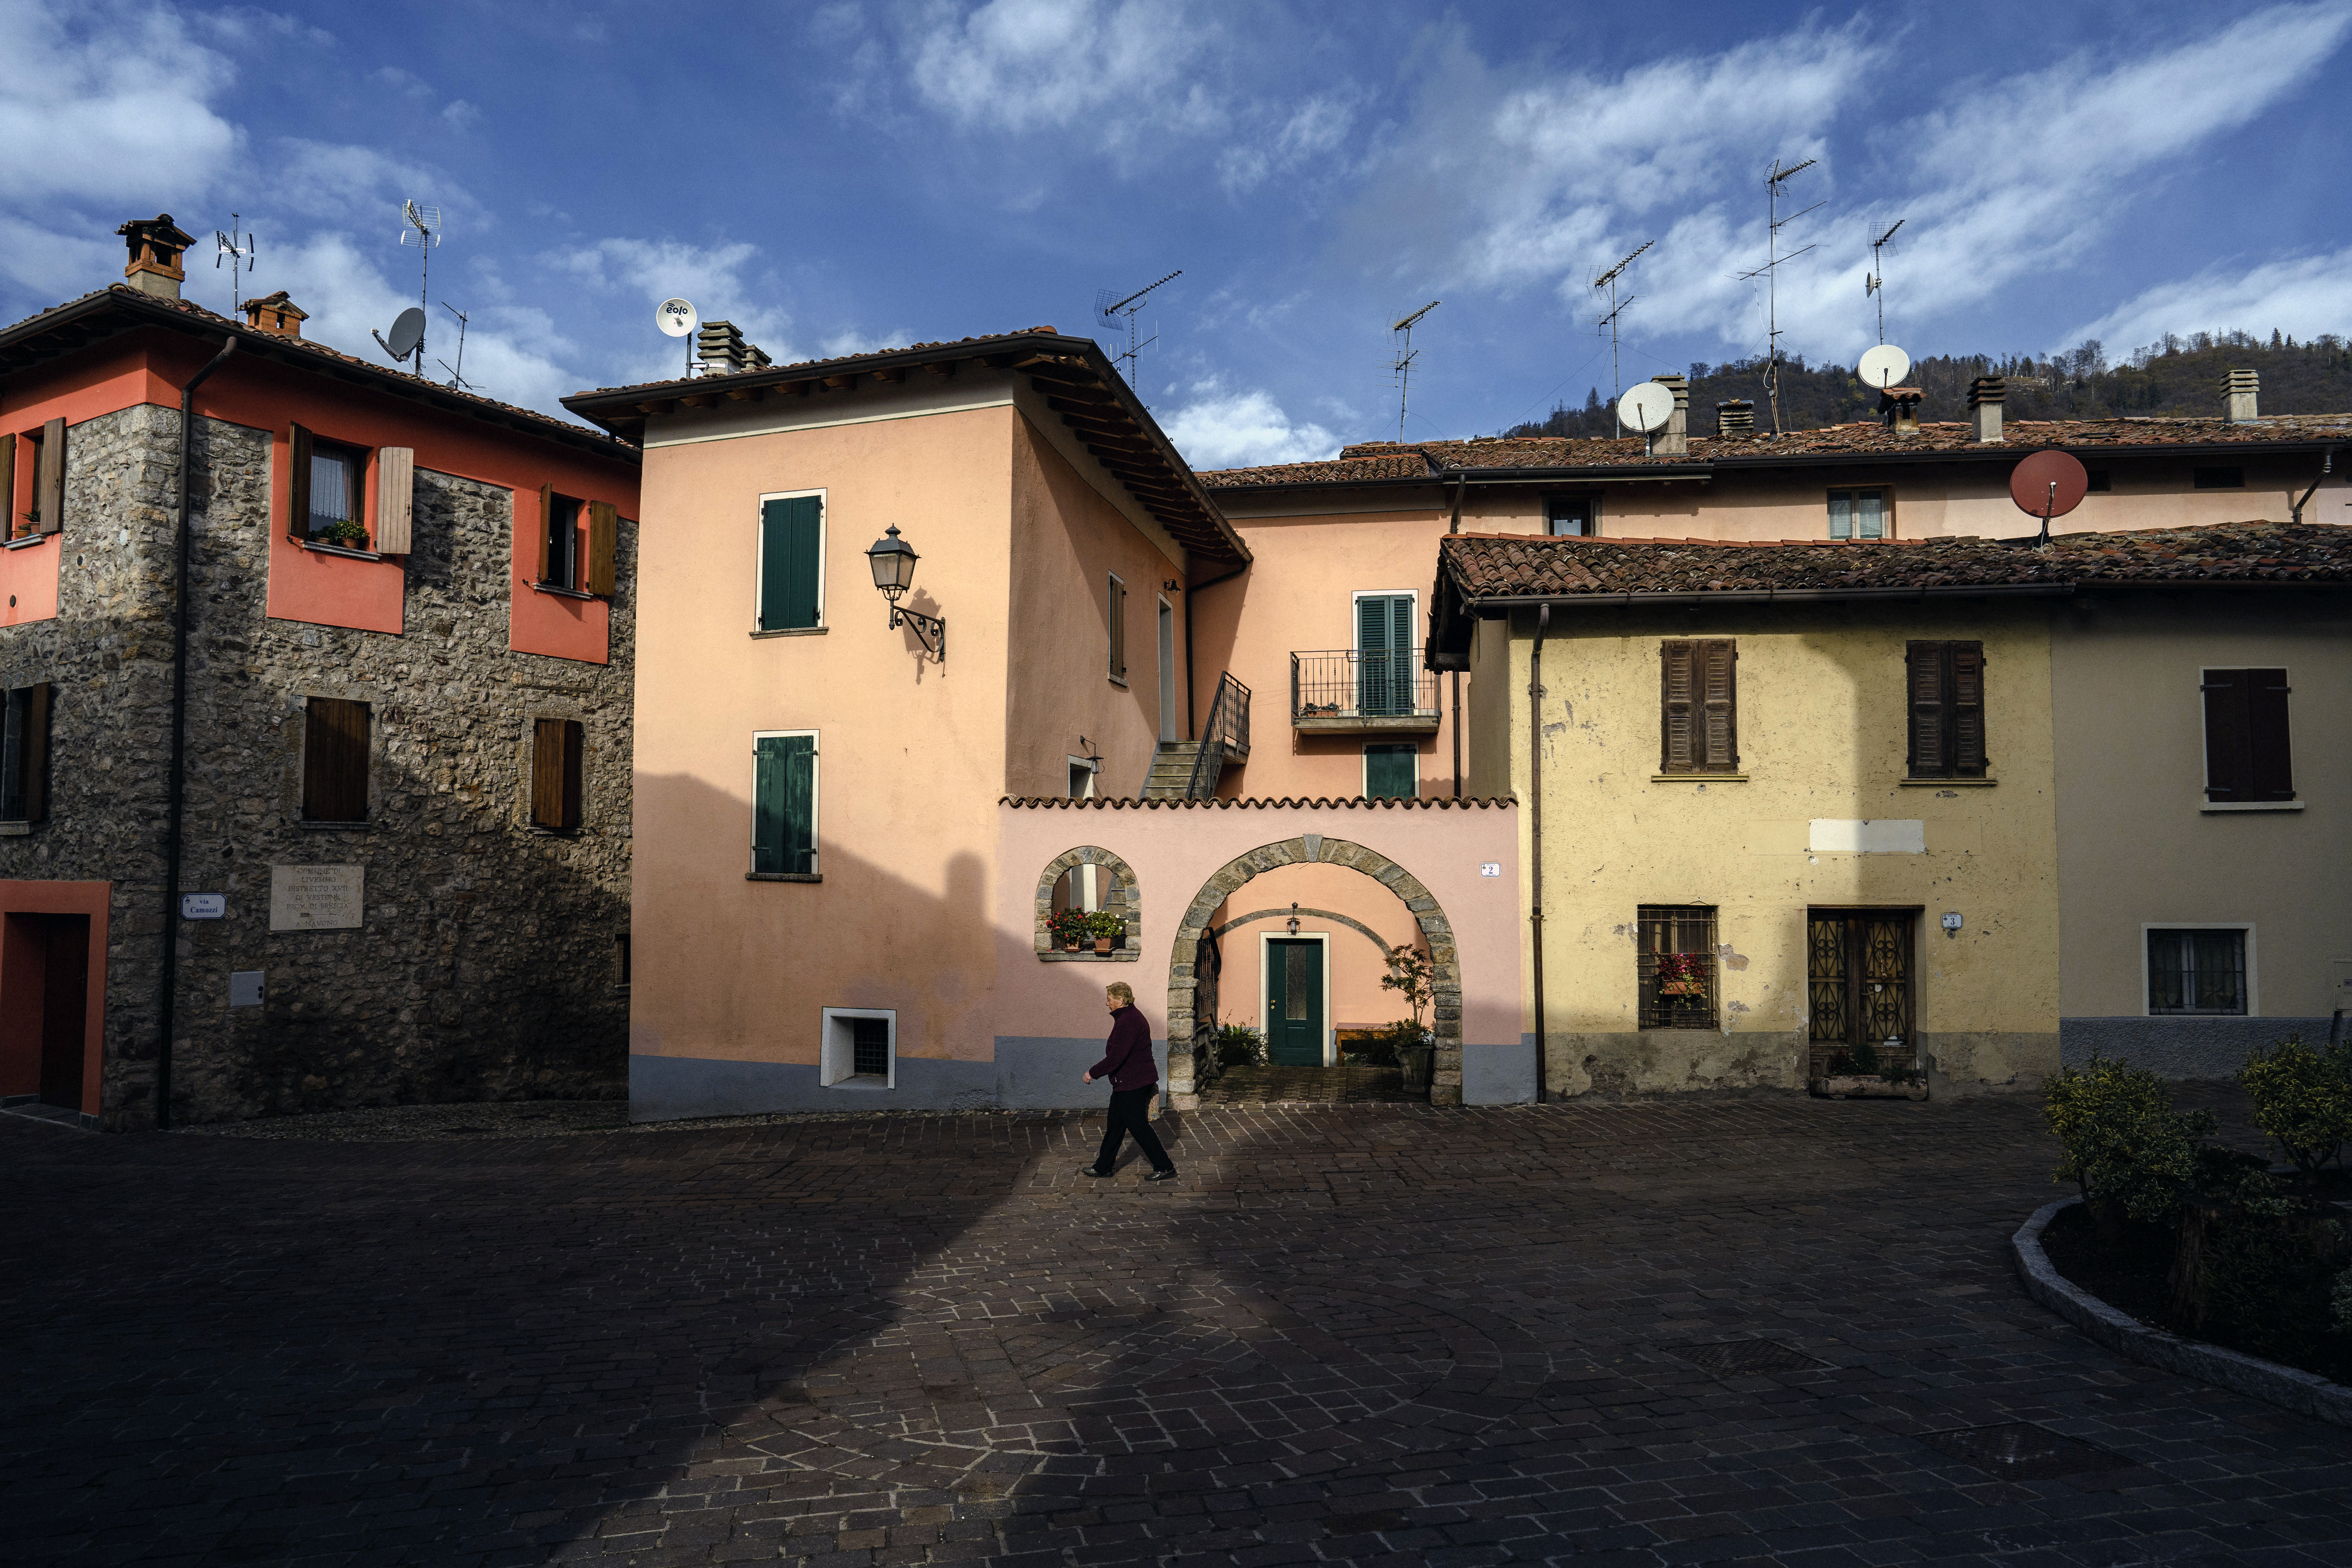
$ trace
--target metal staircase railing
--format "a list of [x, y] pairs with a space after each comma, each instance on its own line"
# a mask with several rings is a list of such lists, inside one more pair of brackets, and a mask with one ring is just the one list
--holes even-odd
[[1227, 672], [1221, 676], [1207, 721], [1202, 731], [1184, 795], [1185, 799], [1212, 798], [1227, 752], [1248, 752], [1251, 689]]

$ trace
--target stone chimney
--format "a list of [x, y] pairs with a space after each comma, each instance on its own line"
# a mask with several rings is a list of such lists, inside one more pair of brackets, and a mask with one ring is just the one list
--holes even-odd
[[1674, 407], [1664, 428], [1654, 437], [1651, 448], [1653, 455], [1684, 456], [1687, 454], [1687, 419], [1689, 395], [1687, 379], [1679, 374], [1654, 375], [1652, 382], [1667, 387], [1674, 395]]
[[1718, 422], [1718, 435], [1727, 437], [1753, 435], [1754, 427], [1754, 408], [1752, 401], [1735, 399], [1717, 402], [1716, 406]]
[[1893, 387], [1881, 390], [1880, 416], [1887, 429], [1898, 437], [1916, 437], [1919, 433], [1917, 412], [1924, 396], [1922, 389], [1915, 387]]
[[183, 253], [194, 241], [193, 237], [177, 228], [167, 212], [152, 220], [130, 220], [115, 231], [126, 239], [129, 255], [124, 276], [132, 288], [159, 298], [179, 300], [184, 275], [181, 263]]
[[2002, 377], [1979, 377], [1971, 382], [1967, 399], [1972, 430], [1971, 440], [1981, 443], [2003, 442], [2002, 425], [2005, 383]]
[[765, 366], [772, 363], [770, 355], [743, 341], [740, 331], [733, 323], [723, 321], [709, 321], [702, 325], [698, 335], [698, 354], [706, 374], [730, 374]]
[[2259, 373], [2252, 369], [2233, 369], [2229, 371], [2224, 384], [2225, 420], [2231, 424], [2254, 422], [2257, 418]]
[[301, 337], [301, 321], [307, 319], [308, 313], [290, 302], [286, 291], [280, 290], [269, 296], [246, 300], [241, 305], [247, 326], [283, 337], [298, 339]]

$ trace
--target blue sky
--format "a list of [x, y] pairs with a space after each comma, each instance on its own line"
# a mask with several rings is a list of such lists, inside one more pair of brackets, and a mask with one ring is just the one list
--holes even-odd
[[[317, 337], [358, 354], [417, 292], [416, 253], [395, 243], [404, 195], [446, 210], [431, 293], [471, 312], [466, 376], [490, 395], [551, 410], [564, 392], [665, 374], [681, 356], [651, 325], [654, 303], [678, 292], [782, 360], [1046, 324], [1088, 332], [1095, 297], [1183, 268], [1148, 315], [1139, 389], [1199, 467], [1316, 457], [1398, 429], [1388, 321], [1426, 302], [1409, 437], [1489, 433], [1611, 383], [1590, 279], [1644, 239], [1624, 324], [1624, 378], [1761, 351], [1762, 299], [1735, 275], [1763, 258], [1764, 171], [1773, 159], [1819, 158], [1793, 189], [1825, 205], [1784, 232], [1818, 248], [1783, 269], [1780, 310], [1789, 351], [1846, 361], [1876, 338], [1863, 283], [1871, 236], [1907, 218], [1887, 258], [1889, 336], [1915, 353], [2050, 351], [2098, 336], [2113, 358], [2169, 329], [2352, 333], [2352, 0], [2227, 7], [2141, 3], [1794, 9], [1764, 5], [1412, 6], [923, 0], [769, 5], [90, 5], [0, 0], [12, 65], [0, 82], [0, 315], [11, 321], [120, 276], [119, 222], [164, 210], [208, 240], [238, 210], [262, 246], [245, 294], [289, 289]], [[192, 254], [189, 290], [218, 310], [232, 298], [226, 272]], [[432, 357], [454, 346], [436, 302]]]

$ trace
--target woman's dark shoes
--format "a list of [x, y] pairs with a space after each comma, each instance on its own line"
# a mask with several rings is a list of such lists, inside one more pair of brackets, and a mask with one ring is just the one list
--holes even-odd
[[1107, 1178], [1112, 1176], [1116, 1173], [1109, 1171], [1099, 1170], [1090, 1165], [1080, 1169], [1080, 1173], [1090, 1177], [1100, 1178]]
[[1173, 1166], [1164, 1170], [1155, 1171], [1142, 1179], [1149, 1182], [1159, 1182], [1175, 1179], [1178, 1173]]

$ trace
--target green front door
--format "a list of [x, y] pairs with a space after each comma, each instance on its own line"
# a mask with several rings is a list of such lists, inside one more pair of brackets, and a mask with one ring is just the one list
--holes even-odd
[[1272, 1065], [1320, 1066], [1324, 1062], [1323, 944], [1318, 942], [1276, 940], [1267, 942], [1267, 1043]]

